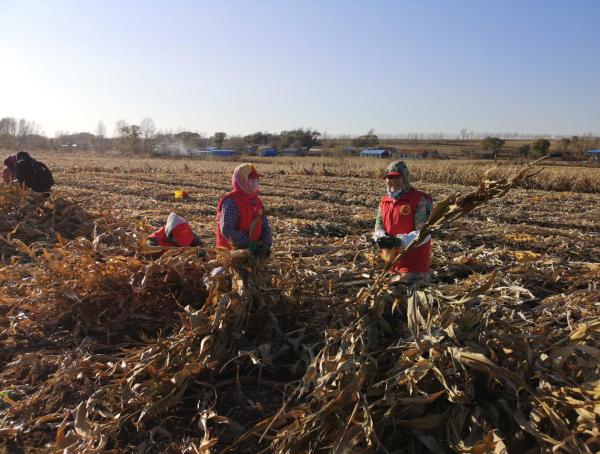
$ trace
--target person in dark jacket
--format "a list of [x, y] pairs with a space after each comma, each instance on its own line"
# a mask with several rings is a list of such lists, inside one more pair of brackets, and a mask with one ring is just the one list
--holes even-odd
[[53, 177], [51, 172], [45, 164], [32, 158], [26, 151], [19, 151], [16, 156], [15, 174], [14, 176], [16, 181], [35, 192], [44, 193], [50, 191], [54, 183]]

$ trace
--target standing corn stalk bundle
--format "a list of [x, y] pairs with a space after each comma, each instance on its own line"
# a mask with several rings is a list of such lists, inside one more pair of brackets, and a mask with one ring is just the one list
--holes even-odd
[[[493, 276], [481, 286], [453, 298], [444, 298], [432, 291], [412, 289], [409, 299], [399, 298], [403, 316], [391, 325], [384, 315], [391, 291], [385, 276], [401, 257], [446, 223], [461, 217], [490, 200], [502, 196], [524, 179], [534, 174], [530, 165], [513, 177], [493, 181], [483, 178], [477, 190], [465, 195], [454, 194], [435, 206], [428, 222], [408, 247], [390, 261], [371, 287], [363, 288], [337, 324], [346, 328], [327, 330], [324, 346], [309, 367], [295, 397], [297, 404], [290, 409], [285, 407], [269, 422], [274, 428], [292, 412], [297, 418], [278, 432], [271, 446], [276, 453], [309, 452], [500, 452], [557, 447], [567, 452], [592, 452], [600, 448], [598, 433], [598, 394], [600, 319], [592, 301], [583, 301], [574, 310], [581, 321], [574, 334], [563, 318], [555, 316], [564, 309], [560, 303], [532, 310], [539, 323], [534, 325], [511, 308], [485, 300], [475, 302], [493, 283]], [[432, 304], [435, 295], [439, 304]]]

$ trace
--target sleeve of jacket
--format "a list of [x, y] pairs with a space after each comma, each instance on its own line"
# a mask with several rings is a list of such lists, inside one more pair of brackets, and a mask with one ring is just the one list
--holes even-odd
[[381, 206], [379, 206], [378, 209], [376, 217], [375, 225], [374, 230], [376, 232], [380, 230], [384, 230], [383, 222], [382, 217], [382, 213]]
[[228, 197], [223, 202], [221, 209], [220, 227], [222, 236], [231, 241], [236, 248], [246, 248], [249, 246], [250, 240], [248, 235], [237, 228], [239, 217], [239, 212], [236, 203]]
[[272, 245], [272, 232], [268, 219], [266, 215], [263, 215], [262, 222], [262, 231], [260, 239], [261, 242], [266, 245], [270, 248]]
[[15, 167], [15, 179], [20, 183], [24, 183], [27, 178], [27, 174], [29, 170], [29, 166], [28, 163], [23, 160], [19, 160], [21, 161], [18, 161]]
[[426, 224], [429, 219], [432, 209], [433, 203], [430, 197], [422, 196], [417, 207], [415, 211], [414, 220], [415, 230], [419, 230]]

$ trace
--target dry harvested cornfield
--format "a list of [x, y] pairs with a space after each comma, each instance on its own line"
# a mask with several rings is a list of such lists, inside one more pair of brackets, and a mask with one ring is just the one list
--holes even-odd
[[[227, 189], [235, 162], [46, 156], [41, 157], [55, 171], [56, 193], [48, 200], [25, 192], [2, 190], [0, 204], [0, 279], [2, 444], [6, 452], [224, 452], [513, 452], [524, 451], [595, 452], [600, 450], [600, 214], [598, 169], [545, 169], [503, 195], [502, 181], [472, 191], [486, 169], [482, 163], [414, 163], [415, 185], [431, 193], [437, 203], [457, 192], [472, 195], [439, 205], [440, 220], [483, 202], [482, 206], [434, 231], [432, 285], [408, 299], [382, 283], [374, 285], [383, 268], [368, 240], [383, 183], [379, 178], [384, 162], [260, 160], [262, 194], [275, 234], [274, 254], [266, 263], [255, 263], [243, 254], [223, 255], [208, 247], [201, 258], [193, 247], [153, 258], [139, 241], [174, 211], [190, 220], [207, 245], [214, 244], [216, 202]], [[187, 190], [190, 199], [176, 201], [172, 196], [175, 189]], [[586, 179], [579, 192], [558, 192], [576, 187], [577, 177]], [[502, 168], [489, 175], [514, 175], [515, 168]], [[227, 272], [213, 276], [211, 271], [223, 265]], [[394, 301], [399, 312], [386, 313]]]

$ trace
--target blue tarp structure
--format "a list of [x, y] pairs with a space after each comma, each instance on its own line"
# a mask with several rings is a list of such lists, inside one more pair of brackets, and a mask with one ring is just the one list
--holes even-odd
[[235, 150], [217, 149], [210, 150], [212, 156], [219, 157], [231, 157], [235, 156]]
[[360, 156], [363, 157], [388, 158], [390, 155], [389, 151], [381, 149], [365, 149], [360, 152]]
[[276, 157], [278, 156], [278, 152], [277, 149], [273, 148], [268, 148], [270, 149], [265, 149], [260, 151], [259, 154], [259, 156], [264, 157]]

